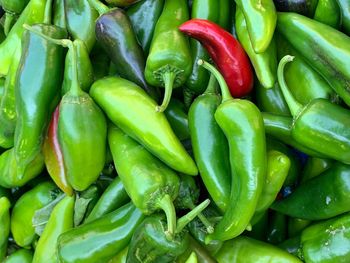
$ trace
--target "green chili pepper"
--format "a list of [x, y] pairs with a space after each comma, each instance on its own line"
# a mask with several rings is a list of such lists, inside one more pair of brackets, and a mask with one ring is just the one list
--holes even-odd
[[301, 183], [302, 183], [308, 180], [317, 176], [322, 173], [328, 169], [333, 166], [334, 161], [330, 159], [324, 159], [313, 157], [309, 157], [304, 167], [301, 177]]
[[33, 263], [43, 262], [48, 263], [53, 262], [58, 262], [58, 258], [56, 252], [56, 248], [58, 237], [63, 233], [69, 230], [73, 227], [73, 220], [74, 204], [75, 198], [67, 196], [57, 204], [53, 210], [42, 234], [35, 249], [33, 260]]
[[124, 186], [126, 191], [137, 208], [147, 215], [151, 214], [160, 209], [164, 211], [167, 217], [169, 236], [174, 233], [176, 226], [176, 218], [175, 209], [173, 202], [178, 194], [179, 188], [179, 179], [175, 172], [170, 169], [151, 154], [146, 149], [116, 127], [113, 126], [108, 129], [108, 139], [114, 162], [117, 172]]
[[17, 16], [22, 13], [29, 1], [30, 0], [0, 0], [0, 5], [5, 11], [6, 12], [4, 16], [5, 16], [4, 27], [5, 35], [8, 35], [9, 31], [10, 31], [12, 26], [16, 20]]
[[251, 39], [247, 29], [248, 28], [246, 20], [242, 10], [239, 6], [236, 7], [235, 22], [235, 26], [238, 39], [247, 53], [249, 57], [259, 81], [264, 88], [273, 88], [277, 79], [276, 75], [277, 67], [277, 49], [274, 37], [270, 41], [270, 43], [264, 52], [256, 53], [253, 47]]
[[1, 43], [0, 48], [0, 61], [1, 59], [0, 68], [0, 75], [3, 76], [7, 75], [11, 64], [15, 60], [19, 59], [21, 50], [20, 48], [21, 38], [24, 31], [23, 24], [29, 24], [42, 23], [44, 19], [45, 8], [47, 0], [32, 0], [27, 6], [24, 10], [7, 37], [6, 40]]
[[289, 62], [293, 60], [293, 57], [286, 55], [280, 62], [278, 69], [278, 80], [287, 103], [291, 111], [293, 118], [293, 122], [291, 132], [292, 138], [299, 143], [332, 159], [346, 163], [350, 163], [350, 133], [347, 128], [350, 124], [350, 111], [340, 106], [333, 104], [327, 100], [321, 98], [312, 100], [310, 103], [305, 106], [301, 105], [293, 96], [289, 90], [284, 79], [283, 72], [284, 66]]
[[66, 15], [65, 12], [65, 4], [64, 0], [54, 0], [53, 7], [53, 24], [61, 28], [66, 29], [67, 29]]
[[347, 262], [350, 258], [350, 227], [350, 215], [347, 214], [342, 216], [319, 223], [310, 226], [303, 231], [301, 237], [302, 252], [305, 262]]
[[294, 237], [300, 235], [300, 234], [302, 231], [304, 229], [312, 223], [312, 221], [298, 218], [289, 217], [288, 220], [288, 237]]
[[127, 9], [127, 14], [129, 17], [132, 24], [138, 40], [143, 49], [145, 54], [148, 54], [156, 24], [162, 12], [164, 4], [164, 0], [143, 0], [133, 5]]
[[91, 96], [100, 106], [111, 121], [125, 132], [144, 146], [148, 150], [167, 165], [177, 171], [191, 175], [196, 175], [198, 172], [194, 162], [185, 150], [172, 130], [164, 114], [155, 111], [156, 102], [149, 97], [142, 89], [135, 84], [122, 78], [113, 77], [109, 77], [97, 81], [93, 84], [90, 90]]
[[5, 259], [4, 263], [32, 263], [33, 256], [33, 252], [31, 250], [25, 249], [19, 249], [10, 255]]
[[274, 203], [270, 208], [293, 217], [310, 220], [314, 220], [327, 219], [345, 212], [350, 211], [347, 203], [350, 195], [350, 191], [348, 187], [350, 178], [350, 166], [336, 162], [332, 168], [327, 170], [318, 176], [305, 182], [296, 188], [292, 194], [281, 200]]
[[225, 242], [223, 246], [215, 256], [216, 260], [220, 263], [228, 263], [226, 262], [235, 263], [242, 262], [243, 259], [247, 263], [257, 263], [255, 262], [264, 263], [301, 263], [302, 261], [283, 250], [270, 244], [250, 238], [242, 236], [233, 239]]
[[325, 79], [308, 64], [305, 60], [288, 42], [284, 37], [279, 34], [276, 34], [277, 38], [278, 48], [278, 58], [280, 59], [284, 56], [289, 54], [295, 56], [294, 62], [286, 65], [284, 74], [286, 82], [292, 93], [298, 101], [299, 101], [304, 105], [308, 103], [312, 100], [316, 98], [324, 98], [329, 100], [332, 102], [339, 102], [339, 97], [333, 89], [331, 88], [326, 79]]
[[340, 27], [341, 20], [341, 16], [340, 9], [337, 2], [334, 0], [318, 0], [318, 1], [313, 19], [322, 23], [330, 26], [337, 29]]
[[165, 87], [165, 92], [162, 104], [155, 109], [159, 112], [163, 112], [167, 107], [171, 97], [172, 89], [183, 85], [191, 73], [192, 67], [192, 63], [189, 43], [185, 36], [177, 28], [183, 23], [188, 20], [189, 16], [188, 12], [187, 1], [183, 0], [165, 0], [163, 11], [157, 22], [148, 57], [146, 62], [145, 73], [145, 77], [148, 83], [154, 86]]
[[137, 226], [142, 222], [144, 215], [130, 202], [122, 207], [92, 222], [80, 226], [61, 234], [58, 240], [57, 251], [60, 262], [67, 262], [71, 263], [78, 262], [105, 262], [117, 254], [128, 245]]
[[338, 5], [340, 9], [341, 17], [341, 21], [342, 29], [346, 34], [350, 35], [350, 5], [349, 1], [345, 0], [337, 0]]
[[276, 28], [293, 46], [306, 60], [310, 65], [324, 77], [335, 91], [344, 101], [348, 105], [350, 105], [350, 95], [349, 91], [350, 83], [350, 73], [348, 69], [350, 65], [350, 52], [348, 48], [350, 44], [350, 38], [337, 30], [314, 20], [294, 13], [279, 13], [277, 26]]
[[95, 32], [94, 28], [96, 19], [98, 18], [98, 14], [96, 10], [91, 7], [88, 0], [73, 1], [69, 0], [64, 0], [65, 4], [66, 23], [69, 34], [74, 38], [72, 39], [78, 39], [82, 40], [85, 44], [88, 51], [91, 50], [95, 42]]
[[214, 233], [207, 236], [206, 241], [215, 240], [226, 240], [231, 239], [241, 234], [249, 224], [253, 215], [261, 193], [265, 179], [267, 161], [266, 156], [265, 135], [263, 119], [259, 110], [253, 103], [247, 100], [233, 99], [231, 96], [226, 83], [221, 74], [212, 66], [206, 62], [200, 60], [199, 63], [214, 74], [218, 81], [222, 92], [222, 102], [218, 107], [215, 113], [215, 119], [227, 138], [229, 144], [231, 173], [231, 193], [229, 199], [229, 203], [222, 219], [215, 228]]
[[167, 108], [164, 112], [174, 132], [180, 140], [185, 140], [190, 138], [190, 134], [189, 130], [188, 119], [187, 113], [185, 109], [185, 105], [180, 101], [174, 98], [172, 98]]
[[276, 244], [280, 243], [286, 239], [287, 235], [287, 217], [283, 214], [273, 211], [269, 216], [267, 235], [266, 239], [268, 243], [277, 245]]
[[9, 212], [11, 204], [7, 197], [3, 196], [4, 197], [0, 197], [0, 258], [1, 262], [5, 257], [7, 252], [7, 247], [8, 239], [10, 231], [10, 212]]
[[230, 178], [230, 168], [228, 142], [224, 134], [216, 122], [214, 116], [214, 114], [221, 101], [221, 97], [215, 91], [217, 83], [214, 76], [211, 76], [207, 89], [204, 94], [196, 98], [190, 108], [188, 115], [192, 146], [196, 162], [202, 179], [212, 199], [222, 212], [225, 211], [229, 202], [229, 198], [231, 185]]
[[253, 0], [235, 0], [237, 7], [241, 8], [243, 12], [247, 25], [247, 29], [250, 37], [253, 50], [257, 53], [261, 53], [265, 51], [268, 47], [272, 39], [276, 24], [277, 17], [277, 13], [274, 4], [272, 0], [263, 0], [259, 1]]
[[85, 220], [84, 223], [87, 223], [95, 220], [110, 212], [111, 212], [125, 204], [130, 200], [121, 181], [119, 177], [116, 177], [113, 181], [106, 189], [98, 200], [96, 204], [89, 215]]
[[35, 211], [43, 207], [52, 201], [56, 198], [58, 194], [58, 190], [56, 186], [51, 182], [43, 182], [21, 196], [16, 203], [13, 208], [11, 216], [11, 232], [15, 241], [18, 245], [22, 247], [26, 247], [30, 245], [34, 240], [35, 236], [35, 232], [34, 227], [32, 224], [32, 219], [34, 215]]

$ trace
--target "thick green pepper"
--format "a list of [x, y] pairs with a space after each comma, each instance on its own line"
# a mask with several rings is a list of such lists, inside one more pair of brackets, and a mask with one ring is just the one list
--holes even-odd
[[147, 58], [145, 70], [145, 78], [150, 85], [161, 87], [165, 87], [165, 92], [162, 104], [155, 109], [159, 112], [162, 112], [166, 109], [171, 97], [172, 89], [183, 85], [191, 73], [192, 67], [191, 53], [188, 40], [186, 38], [178, 29], [181, 24], [189, 19], [187, 0], [165, 0], [163, 11], [157, 22], [152, 41], [149, 54]]
[[21, 38], [24, 31], [23, 24], [28, 24], [41, 23], [44, 19], [45, 7], [47, 0], [31, 0], [30, 2], [24, 10], [7, 37], [0, 45], [0, 76], [4, 76], [8, 74], [9, 69], [12, 62], [20, 58], [21, 49], [20, 48], [21, 42]]
[[341, 14], [341, 20], [342, 30], [348, 35], [350, 35], [350, 5], [349, 1], [345, 0], [337, 0], [337, 2], [339, 6]]
[[142, 222], [144, 215], [130, 202], [122, 207], [94, 221], [72, 229], [59, 236], [58, 240], [57, 251], [60, 262], [67, 262], [71, 263], [78, 262], [89, 262], [93, 263], [98, 262], [106, 262], [121, 251], [128, 245], [137, 226]]
[[278, 60], [282, 59], [286, 55], [291, 55], [295, 56], [294, 62], [286, 65], [284, 74], [286, 82], [292, 93], [298, 101], [299, 101], [304, 105], [308, 103], [312, 100], [316, 98], [324, 98], [329, 100], [332, 102], [339, 102], [339, 98], [335, 91], [331, 87], [325, 79], [306, 62], [304, 58], [291, 46], [281, 34], [276, 34], [277, 41], [278, 45]]
[[[350, 71], [348, 70], [350, 66], [350, 53], [349, 49], [350, 41], [349, 37], [337, 30], [314, 20], [295, 13], [279, 13], [277, 26], [276, 28], [294, 47], [306, 60], [310, 65], [324, 77], [335, 91], [344, 101], [348, 105], [350, 105]], [[316, 142], [320, 145], [323, 143]]]
[[33, 260], [33, 263], [37, 263], [41, 262], [46, 263], [54, 263], [58, 262], [58, 258], [56, 252], [56, 248], [58, 237], [63, 233], [69, 230], [73, 227], [73, 222], [74, 204], [75, 198], [67, 196], [61, 200], [54, 208], [45, 227], [44, 231], [40, 237], [35, 249]]
[[11, 206], [10, 202], [7, 197], [3, 196], [4, 197], [0, 197], [0, 260], [3, 261], [6, 255], [7, 251], [7, 249], [8, 239], [10, 231], [10, 206]]
[[277, 79], [276, 75], [277, 67], [277, 50], [276, 43], [274, 38], [271, 39], [270, 43], [264, 52], [256, 53], [252, 45], [252, 41], [248, 33], [246, 20], [242, 10], [239, 6], [236, 7], [235, 22], [236, 33], [241, 44], [244, 49], [249, 57], [254, 69], [258, 79], [261, 85], [265, 88], [273, 88]]
[[99, 199], [89, 215], [83, 222], [86, 223], [93, 221], [101, 217], [106, 214], [111, 212], [117, 209], [129, 201], [129, 197], [126, 192], [122, 182], [121, 183], [120, 177], [116, 177], [103, 193]]
[[14, 240], [18, 245], [22, 247], [26, 247], [30, 245], [34, 240], [35, 236], [35, 230], [32, 221], [35, 211], [43, 207], [52, 201], [56, 198], [59, 192], [57, 188], [54, 183], [50, 182], [43, 182], [32, 189], [23, 194], [18, 200], [14, 206], [11, 215], [11, 232], [13, 236]]
[[239, 263], [243, 262], [248, 263], [257, 263], [255, 262], [264, 263], [302, 263], [298, 258], [291, 255], [287, 252], [279, 248], [267, 243], [250, 238], [242, 236], [233, 239], [225, 242], [223, 246], [215, 256], [216, 260], [220, 263]]
[[85, 44], [88, 51], [92, 51], [91, 50], [95, 42], [95, 22], [98, 17], [97, 11], [90, 6], [88, 0], [80, 0], [78, 1], [64, 0], [65, 4], [66, 23], [69, 34], [74, 38], [72, 39], [78, 39], [82, 40]]
[[152, 39], [155, 27], [159, 17], [163, 11], [164, 0], [143, 0], [133, 5], [127, 9], [127, 14], [129, 17], [132, 24], [138, 40], [143, 49], [145, 54], [148, 54]]
[[[18, 176], [22, 176], [29, 165], [41, 150], [47, 128], [49, 124], [51, 116], [59, 100], [59, 93], [63, 75], [63, 48], [48, 41], [43, 39], [35, 33], [27, 31], [23, 33], [22, 42], [22, 54], [16, 78], [16, 101], [17, 123], [15, 133], [14, 148], [17, 164]], [[66, 38], [66, 32], [62, 29], [48, 24], [35, 24], [31, 29], [53, 38]], [[37, 67], [33, 67], [36, 63]]]
[[265, 179], [267, 161], [266, 156], [265, 133], [263, 119], [259, 110], [253, 103], [247, 100], [233, 99], [223, 77], [213, 66], [206, 62], [198, 61], [213, 74], [219, 82], [223, 98], [215, 113], [215, 119], [227, 138], [229, 145], [231, 172], [231, 191], [229, 199], [229, 203], [222, 219], [215, 228], [214, 233], [207, 236], [206, 241], [218, 239], [223, 241], [234, 238], [242, 233], [248, 225], [253, 215], [263, 187]]
[[274, 203], [270, 208], [293, 217], [310, 220], [316, 220], [327, 219], [345, 212], [350, 211], [348, 204], [348, 200], [350, 197], [350, 191], [349, 187], [350, 183], [350, 166], [339, 163], [335, 163], [332, 168], [327, 170], [318, 176], [305, 182], [296, 188], [294, 192], [285, 198]]
[[312, 225], [304, 230], [301, 235], [301, 244], [303, 257], [306, 263], [314, 263], [348, 262], [350, 259], [350, 214], [345, 214], [345, 215]]
[[302, 183], [312, 178], [317, 176], [322, 173], [328, 169], [333, 166], [334, 161], [330, 159], [324, 159], [313, 157], [309, 157], [303, 169], [301, 177], [301, 183]]
[[340, 27], [341, 20], [341, 16], [340, 9], [336, 0], [318, 0], [318, 2], [313, 19], [322, 23], [328, 25], [337, 29]]
[[284, 67], [288, 62], [292, 61], [294, 57], [288, 55], [281, 59], [278, 68], [278, 80], [287, 103], [291, 111], [293, 118], [291, 133], [293, 139], [302, 145], [322, 154], [327, 157], [341, 162], [350, 164], [350, 132], [348, 128], [350, 125], [350, 111], [338, 105], [332, 103], [325, 99], [320, 98], [312, 100], [311, 102], [304, 106], [299, 103], [293, 96], [288, 88], [283, 75], [283, 71]]
[[144, 214], [149, 215], [160, 209], [164, 211], [167, 217], [168, 223], [168, 231], [170, 235], [174, 234], [176, 226], [176, 216], [175, 209], [173, 202], [178, 194], [179, 188], [179, 179], [176, 173], [166, 166], [139, 144], [115, 126], [111, 126], [108, 131], [108, 139], [114, 162], [117, 172], [128, 194], [136, 207], [141, 210]]
[[10, 255], [5, 259], [4, 263], [32, 263], [33, 256], [33, 252], [31, 250], [25, 249], [19, 249]]
[[202, 179], [212, 199], [222, 212], [225, 211], [229, 202], [229, 198], [231, 186], [230, 177], [230, 173], [229, 152], [227, 139], [214, 118], [214, 114], [221, 101], [221, 97], [216, 92], [216, 81], [214, 76], [211, 76], [207, 89], [203, 95], [197, 97], [191, 105], [188, 115], [192, 146], [195, 159]]
[[274, 32], [276, 24], [277, 17], [277, 13], [274, 4], [272, 0], [235, 0], [237, 7], [241, 8], [245, 18], [249, 35], [251, 40], [251, 44], [253, 49], [256, 53], [261, 53], [267, 50], [273, 37]]
[[164, 112], [168, 120], [170, 125], [177, 137], [181, 140], [185, 140], [190, 138], [190, 134], [189, 129], [187, 111], [186, 113], [185, 105], [180, 101], [174, 98], [172, 98], [167, 108]]
[[147, 95], [145, 91], [133, 83], [124, 79], [115, 77], [109, 77], [97, 81], [93, 84], [90, 90], [91, 96], [100, 106], [111, 121], [125, 132], [144, 146], [153, 154], [173, 169], [191, 175], [196, 175], [198, 171], [194, 162], [185, 150], [172, 130], [164, 114], [154, 110], [156, 106], [156, 102]]

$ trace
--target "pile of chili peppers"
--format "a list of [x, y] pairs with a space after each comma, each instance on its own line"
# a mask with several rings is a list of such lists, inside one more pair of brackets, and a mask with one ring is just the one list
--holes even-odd
[[225, 263], [350, 262], [350, 0], [17, 0], [0, 0], [0, 262], [67, 262], [148, 263], [152, 262]]

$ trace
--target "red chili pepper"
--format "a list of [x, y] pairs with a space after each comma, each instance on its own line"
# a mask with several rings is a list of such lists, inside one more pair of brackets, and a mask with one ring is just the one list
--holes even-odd
[[231, 93], [235, 97], [241, 97], [248, 94], [252, 90], [253, 84], [253, 71], [248, 57], [241, 45], [233, 36], [218, 25], [207, 20], [201, 19], [192, 19], [182, 24], [179, 28], [180, 31], [193, 38], [197, 39], [202, 44], [209, 54], [226, 81]]

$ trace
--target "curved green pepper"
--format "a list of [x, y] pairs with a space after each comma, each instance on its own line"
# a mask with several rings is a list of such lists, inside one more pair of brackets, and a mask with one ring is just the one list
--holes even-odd
[[337, 2], [334, 0], [318, 0], [318, 1], [313, 19], [337, 29], [340, 27], [341, 20], [341, 16], [340, 9]]
[[142, 222], [144, 215], [130, 202], [122, 207], [94, 221], [72, 229], [59, 236], [57, 250], [60, 262], [65, 262], [69, 263], [80, 262], [92, 263], [99, 262], [105, 262], [110, 259], [124, 249], [128, 245], [137, 226]]
[[256, 53], [260, 53], [264, 52], [268, 48], [273, 37], [277, 19], [277, 13], [274, 4], [272, 0], [235, 0], [237, 7], [241, 8], [243, 12], [247, 25], [247, 29], [250, 37], [253, 49]]
[[90, 90], [90, 94], [103, 110], [111, 121], [125, 132], [144, 146], [148, 150], [173, 169], [191, 175], [196, 175], [198, 171], [194, 162], [185, 150], [171, 128], [164, 114], [154, 110], [156, 106], [156, 102], [147, 95], [145, 91], [133, 83], [124, 79], [115, 77], [108, 77], [97, 81], [93, 84]]
[[223, 246], [215, 256], [216, 260], [220, 263], [228, 263], [226, 262], [235, 263], [243, 262], [250, 263], [254, 263], [258, 262], [261, 263], [301, 263], [302, 261], [283, 250], [270, 244], [250, 238], [242, 236], [233, 239], [225, 242]]
[[345, 0], [337, 0], [337, 2], [339, 6], [341, 14], [341, 21], [342, 29], [346, 34], [350, 35], [350, 5], [349, 1]]
[[7, 252], [7, 247], [8, 239], [10, 231], [10, 206], [11, 206], [10, 202], [7, 197], [3, 196], [4, 197], [0, 197], [0, 258], [1, 262], [5, 257]]
[[185, 140], [190, 138], [190, 134], [189, 130], [188, 119], [187, 113], [185, 109], [185, 105], [180, 101], [176, 99], [172, 98], [167, 108], [164, 112], [174, 132], [180, 140]]
[[350, 166], [339, 163], [335, 163], [332, 168], [327, 170], [320, 175], [309, 180], [297, 187], [294, 192], [285, 198], [272, 204], [271, 208], [275, 210], [293, 217], [310, 220], [314, 220], [327, 219], [345, 212], [350, 211], [348, 204], [348, 200], [350, 197]]
[[214, 114], [221, 101], [221, 97], [215, 92], [216, 84], [215, 76], [211, 76], [207, 89], [204, 94], [196, 98], [190, 107], [188, 115], [192, 146], [195, 159], [202, 179], [212, 199], [222, 212], [225, 211], [229, 202], [229, 198], [231, 186], [230, 177], [230, 168], [228, 142], [224, 134], [218, 125], [214, 117]]
[[37, 263], [41, 262], [46, 263], [53, 263], [58, 262], [58, 258], [56, 252], [56, 248], [58, 237], [63, 233], [69, 230], [73, 227], [73, 220], [74, 204], [75, 198], [67, 196], [57, 204], [50, 215], [49, 219], [45, 227], [44, 231], [40, 237], [35, 249], [33, 260], [33, 263]]
[[163, 11], [157, 22], [152, 41], [149, 54], [147, 58], [145, 70], [145, 78], [150, 85], [161, 87], [165, 86], [165, 92], [162, 104], [155, 108], [158, 112], [163, 112], [167, 107], [171, 97], [172, 89], [182, 86], [191, 73], [192, 67], [192, 63], [189, 43], [185, 36], [177, 28], [189, 18], [187, 2], [186, 0], [165, 0]]
[[211, 65], [200, 60], [204, 67], [211, 71], [215, 76], [219, 82], [223, 98], [215, 113], [215, 119], [227, 138], [229, 145], [231, 172], [231, 190], [228, 207], [221, 220], [215, 228], [214, 233], [207, 236], [205, 241], [216, 240], [226, 240], [231, 239], [239, 235], [247, 228], [254, 213], [264, 184], [267, 164], [266, 156], [265, 133], [263, 119], [259, 110], [253, 103], [247, 100], [233, 99], [225, 81], [221, 74]]
[[156, 24], [160, 16], [163, 9], [164, 4], [164, 0], [144, 0], [135, 4], [128, 8], [126, 12], [129, 17], [132, 24], [138, 40], [143, 49], [145, 54], [148, 54]]
[[35, 236], [35, 230], [32, 224], [32, 219], [34, 215], [35, 211], [43, 207], [52, 201], [56, 198], [58, 194], [58, 190], [54, 183], [50, 182], [43, 182], [32, 189], [23, 194], [18, 200], [14, 206], [11, 215], [11, 232], [15, 241], [18, 245], [22, 247], [26, 247], [30, 245], [34, 240]]
[[122, 182], [121, 183], [120, 177], [116, 177], [103, 193], [99, 199], [89, 215], [84, 221], [84, 224], [95, 220], [110, 212], [111, 212], [125, 204], [129, 201], [129, 197], [126, 192]]
[[33, 252], [31, 250], [25, 249], [19, 249], [10, 255], [5, 259], [4, 263], [32, 263], [33, 256]]
[[334, 161], [330, 159], [324, 159], [313, 157], [309, 157], [303, 169], [301, 177], [301, 183], [302, 183], [312, 178], [317, 176], [322, 173], [328, 169], [333, 166]]

